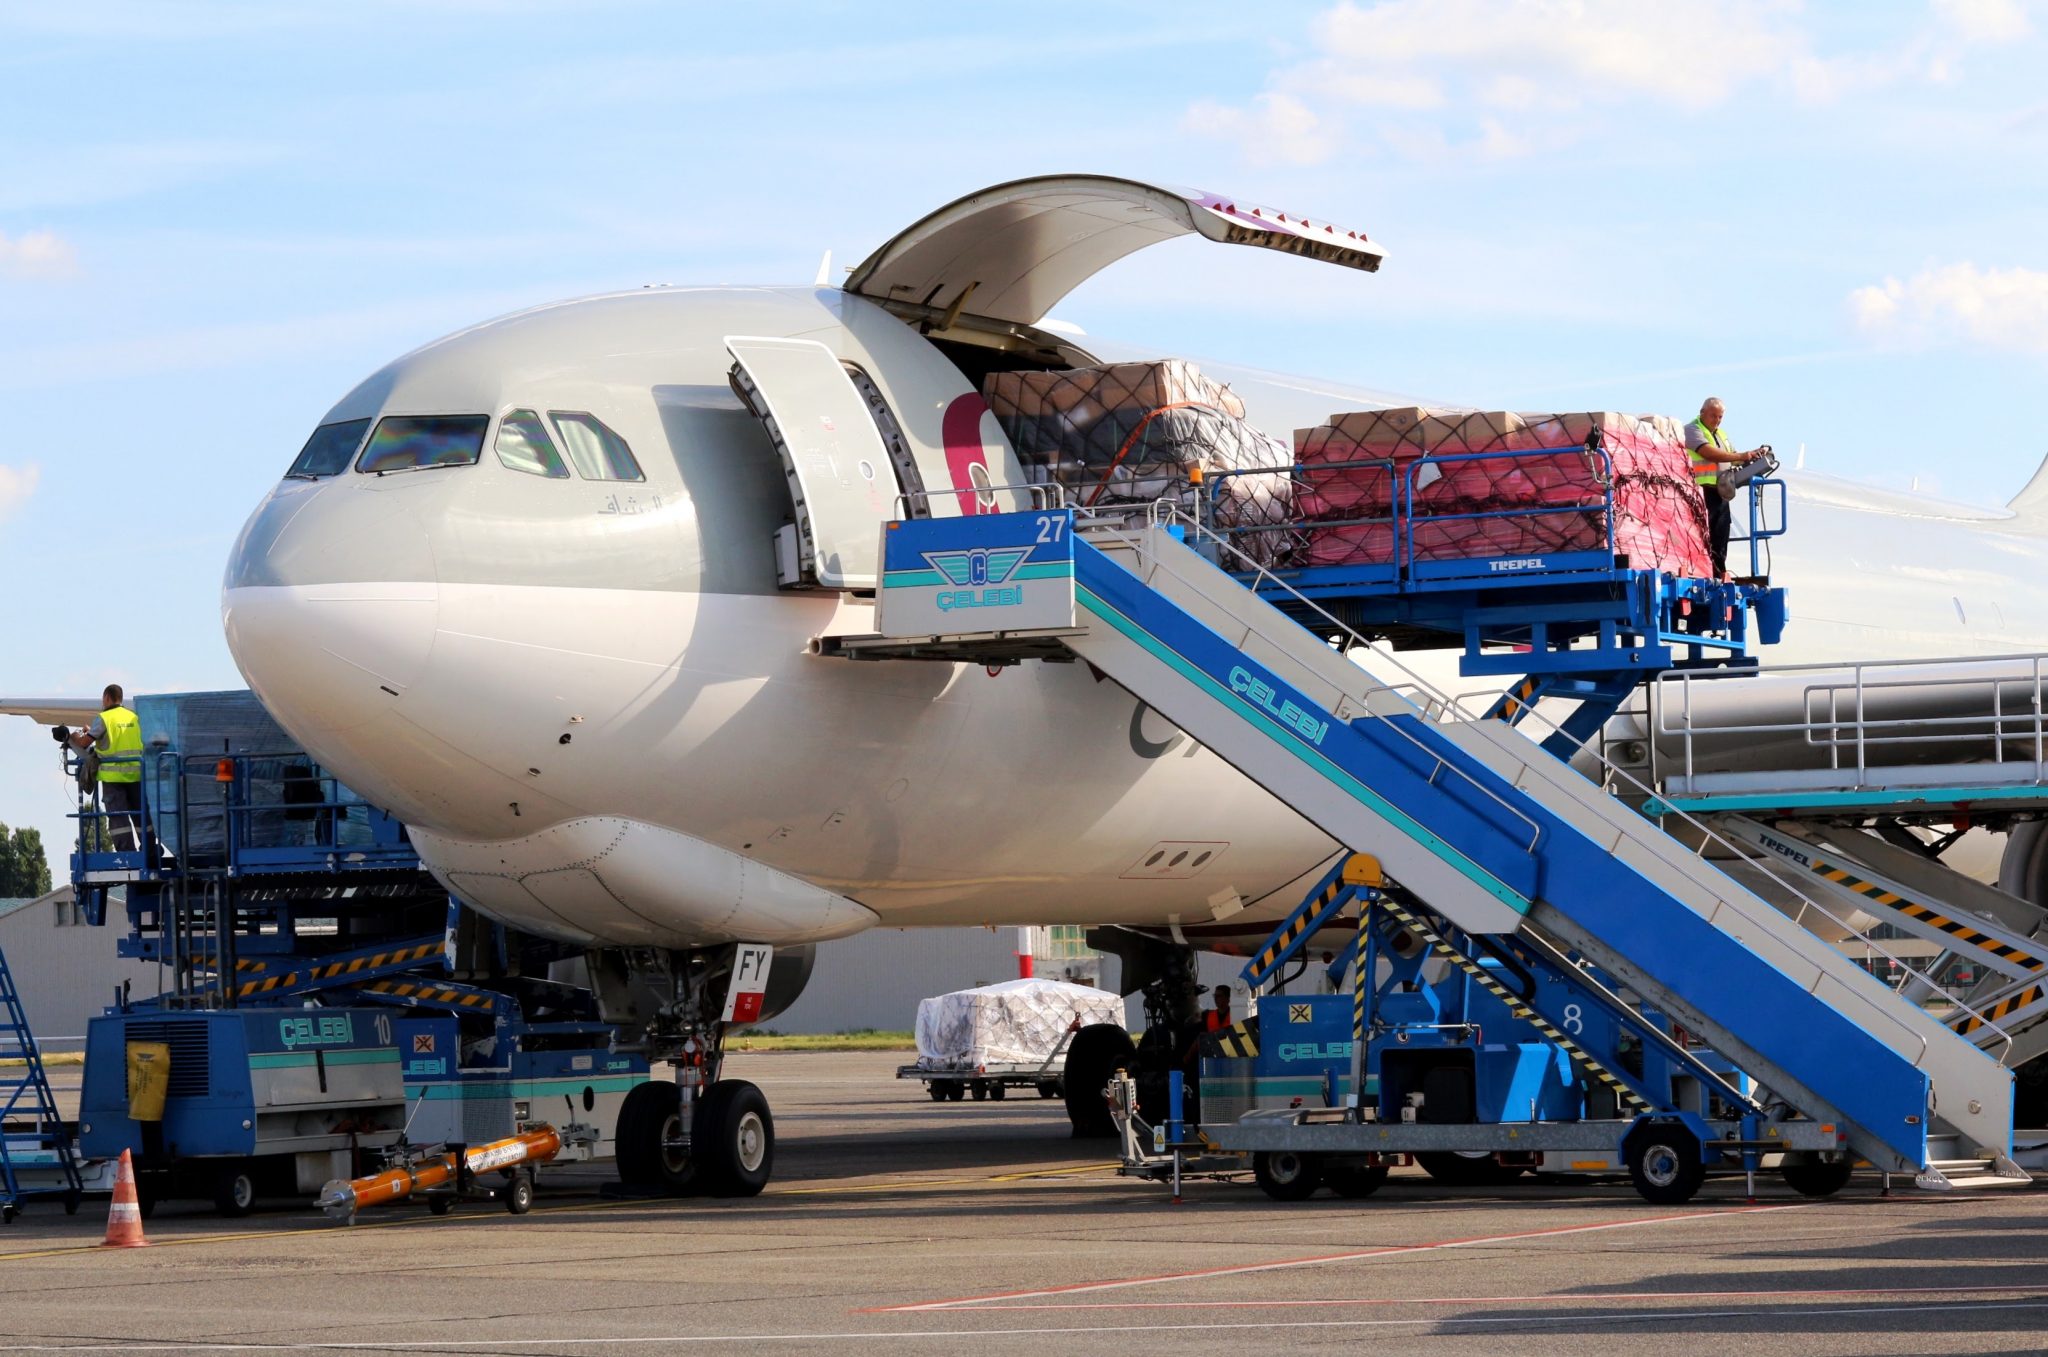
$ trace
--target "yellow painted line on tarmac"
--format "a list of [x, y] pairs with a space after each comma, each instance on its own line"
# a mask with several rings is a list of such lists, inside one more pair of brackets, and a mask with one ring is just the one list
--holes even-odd
[[[1109, 1171], [1117, 1167], [1114, 1161], [1066, 1168], [1033, 1170], [1005, 1174], [821, 1187], [770, 1188], [763, 1196], [839, 1195], [918, 1190], [924, 1188], [1014, 1183]], [[388, 1220], [359, 1221], [351, 1226], [323, 1222], [283, 1229], [170, 1237], [150, 1240], [150, 1248], [163, 1248], [306, 1236], [344, 1235], [361, 1231], [463, 1222], [474, 1223], [482, 1217], [452, 1215], [444, 1217], [407, 1216]], [[628, 1207], [667, 1206], [693, 1199], [653, 1197], [537, 1206], [528, 1214], [537, 1215], [600, 1211]], [[128, 1250], [109, 1250], [101, 1243], [91, 1243], [0, 1253], [0, 1262]]]

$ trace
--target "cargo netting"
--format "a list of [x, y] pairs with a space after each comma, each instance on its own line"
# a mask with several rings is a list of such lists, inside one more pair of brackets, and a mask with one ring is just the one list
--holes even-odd
[[[1295, 450], [1305, 483], [1297, 499], [1309, 539], [1302, 563], [1323, 566], [1549, 554], [1606, 549], [1611, 525], [1614, 551], [1630, 565], [1694, 579], [1711, 575], [1704, 501], [1690, 477], [1681, 429], [1669, 417], [1593, 412], [1572, 414], [1443, 411], [1411, 407], [1338, 414], [1314, 429], [1296, 431]], [[1613, 522], [1606, 510], [1611, 477]]]
[[1033, 483], [1062, 485], [1076, 504], [1097, 510], [1167, 500], [1193, 515], [1200, 509], [1201, 487], [1190, 484], [1190, 474], [1256, 470], [1274, 473], [1225, 479], [1213, 512], [1216, 526], [1232, 531], [1246, 553], [1267, 565], [1298, 564], [1308, 540], [1296, 522], [1296, 483], [1287, 470], [1295, 459], [1286, 443], [1248, 424], [1241, 399], [1182, 359], [1058, 370], [999, 372], [987, 376], [984, 395]]

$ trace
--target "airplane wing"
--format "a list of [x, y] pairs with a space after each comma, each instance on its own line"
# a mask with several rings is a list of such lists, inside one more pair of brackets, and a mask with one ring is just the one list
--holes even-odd
[[84, 725], [102, 710], [99, 698], [64, 698], [18, 699], [0, 698], [0, 715], [22, 716], [43, 725]]

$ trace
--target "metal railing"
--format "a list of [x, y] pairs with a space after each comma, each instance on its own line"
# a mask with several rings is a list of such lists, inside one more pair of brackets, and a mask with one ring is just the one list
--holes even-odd
[[[1805, 746], [1821, 751], [1827, 769], [1854, 774], [1853, 789], [1869, 789], [1872, 769], [1896, 769], [1905, 765], [1884, 755], [1944, 745], [1957, 749], [1956, 763], [1988, 763], [2048, 784], [2048, 710], [2044, 710], [2044, 668], [2048, 654], [2016, 654], [1996, 656], [1820, 664], [1771, 668], [1740, 675], [1678, 670], [1658, 676], [1653, 689], [1650, 732], [1652, 781], [1662, 782], [1660, 736], [1676, 740], [1682, 775], [1690, 786], [1703, 759], [1697, 743], [1706, 737], [1753, 739], [1765, 735], [1797, 735]], [[1701, 685], [1739, 680], [1753, 683], [1803, 674], [1826, 678], [1803, 686], [1799, 694], [1801, 719], [1789, 721], [1717, 720], [1695, 711], [1694, 698]], [[1895, 705], [1883, 700], [1945, 690], [1944, 708], [1963, 710], [1961, 715], [1886, 714], [1871, 710]], [[2000, 666], [1990, 673], [1954, 672], [1985, 666]]]
[[[1597, 514], [1604, 514], [1604, 542], [1567, 549], [1614, 553], [1614, 472], [1612, 455], [1602, 446], [1571, 445], [1497, 452], [1430, 455], [1405, 463], [1379, 458], [1274, 467], [1231, 469], [1205, 475], [1205, 525], [1221, 539], [1273, 531], [1319, 530], [1366, 526], [1389, 526], [1388, 560], [1362, 563], [1392, 566], [1402, 575], [1411, 573], [1418, 558], [1417, 526]], [[1513, 462], [1573, 454], [1588, 458], [1589, 498], [1565, 504], [1544, 504], [1455, 512], [1418, 511], [1417, 497], [1431, 482], [1417, 485], [1425, 473], [1443, 477], [1445, 468], [1480, 462]], [[1360, 470], [1381, 470], [1389, 479], [1387, 513], [1364, 517], [1306, 520], [1297, 517], [1279, 524], [1223, 525], [1216, 504], [1230, 481], [1263, 476], [1287, 476], [1298, 492], [1318, 493], [1305, 478], [1308, 474]], [[1474, 552], [1474, 560], [1494, 553]], [[1461, 559], [1432, 555], [1425, 559]]]

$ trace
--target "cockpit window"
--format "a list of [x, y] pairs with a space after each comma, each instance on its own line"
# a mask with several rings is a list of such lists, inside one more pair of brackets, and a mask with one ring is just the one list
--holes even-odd
[[596, 417], [586, 412], [550, 411], [549, 415], [575, 469], [584, 479], [599, 480], [642, 481], [644, 474], [624, 440]]
[[501, 421], [495, 447], [500, 462], [510, 469], [544, 477], [567, 478], [570, 474], [539, 416], [532, 410], [519, 409], [508, 412]]
[[287, 478], [317, 478], [336, 474], [346, 469], [369, 428], [371, 420], [365, 418], [319, 426], [313, 433], [287, 473]]
[[452, 416], [388, 416], [381, 420], [356, 465], [357, 472], [376, 473], [475, 464], [479, 459], [490, 417], [482, 415]]

